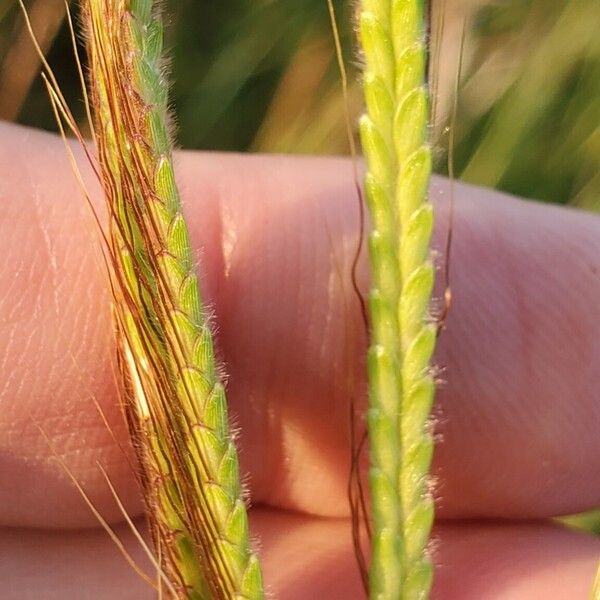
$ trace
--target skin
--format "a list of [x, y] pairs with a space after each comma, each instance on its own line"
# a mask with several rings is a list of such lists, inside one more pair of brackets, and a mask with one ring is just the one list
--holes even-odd
[[[432, 552], [437, 566], [433, 597], [444, 599], [581, 599], [588, 597], [600, 551], [600, 541], [548, 522], [548, 517], [600, 506], [600, 410], [597, 366], [600, 362], [600, 219], [575, 211], [529, 203], [491, 191], [456, 184], [451, 269], [453, 305], [436, 356], [440, 381], [434, 420], [437, 436], [433, 489], [438, 505]], [[181, 153], [177, 158], [178, 178], [201, 268], [203, 292], [213, 314], [220, 359], [227, 376], [231, 411], [238, 426], [243, 471], [247, 473], [253, 531], [259, 538], [267, 586], [281, 600], [362, 598], [351, 542], [345, 486], [348, 478], [348, 402], [352, 396], [362, 410], [366, 393], [363, 359], [367, 340], [349, 275], [357, 234], [357, 209], [350, 164], [346, 159], [299, 158]], [[104, 467], [131, 515], [142, 514], [116, 394], [109, 302], [98, 231], [71, 171], [59, 138], [11, 125], [0, 125], [0, 485], [0, 577], [3, 599], [44, 598], [143, 599], [155, 594], [128, 566], [75, 489], [56, 457], [60, 457], [142, 566], [153, 573], [117, 508], [98, 466]], [[435, 180], [430, 194], [439, 209], [435, 248], [443, 250], [450, 194], [447, 182]], [[100, 190], [84, 167], [87, 186], [102, 219]], [[358, 270], [361, 289], [369, 289], [365, 255]]]

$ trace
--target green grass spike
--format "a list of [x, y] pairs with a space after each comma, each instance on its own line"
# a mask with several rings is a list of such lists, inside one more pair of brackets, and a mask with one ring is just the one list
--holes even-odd
[[431, 169], [431, 158], [427, 138], [429, 104], [425, 81], [426, 50], [423, 0], [362, 0], [359, 20], [360, 36], [365, 58], [364, 89], [367, 110], [360, 123], [362, 145], [367, 162], [365, 187], [372, 225], [369, 242], [372, 276], [370, 303], [372, 331], [368, 365], [370, 393], [368, 419], [371, 453], [370, 480], [373, 517], [373, 547], [370, 577], [370, 595], [373, 600], [415, 600], [428, 598], [433, 570], [426, 552], [433, 517], [433, 504], [427, 488], [433, 444], [428, 424], [434, 393], [434, 385], [429, 366], [436, 339], [436, 329], [428, 320], [428, 310], [434, 279], [434, 269], [430, 256], [430, 240], [433, 224], [433, 210], [426, 198]]

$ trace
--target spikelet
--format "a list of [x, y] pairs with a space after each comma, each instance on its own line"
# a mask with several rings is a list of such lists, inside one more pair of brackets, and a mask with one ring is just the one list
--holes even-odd
[[84, 9], [90, 72], [90, 85], [101, 174], [109, 215], [109, 251], [119, 363], [124, 383], [124, 411], [140, 467], [148, 518], [161, 567], [180, 599], [263, 599], [262, 577], [258, 561], [250, 546], [247, 512], [242, 497], [237, 453], [229, 431], [225, 393], [217, 374], [211, 336], [202, 304], [187, 231], [174, 178], [167, 118], [167, 85], [162, 68], [162, 25], [152, 0], [87, 0]]
[[371, 453], [370, 481], [373, 511], [373, 550], [370, 577], [370, 598], [381, 600], [411, 600], [428, 598], [433, 570], [425, 552], [433, 518], [433, 504], [427, 490], [427, 480], [433, 446], [428, 424], [434, 393], [434, 382], [428, 367], [436, 341], [436, 329], [426, 320], [434, 279], [434, 269], [430, 256], [430, 239], [433, 223], [432, 207], [426, 199], [431, 167], [430, 150], [427, 143], [428, 97], [425, 85], [426, 52], [423, 0], [362, 0], [359, 21], [361, 41], [365, 59], [364, 90], [367, 111], [360, 122], [361, 140], [368, 167], [365, 187], [372, 225], [369, 242], [373, 278], [370, 299], [372, 336], [368, 359], [370, 394], [368, 419]]

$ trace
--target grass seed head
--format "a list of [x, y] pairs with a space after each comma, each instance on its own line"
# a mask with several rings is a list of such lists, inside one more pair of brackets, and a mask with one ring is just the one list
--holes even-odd
[[124, 410], [139, 464], [146, 506], [157, 555], [179, 598], [206, 599], [263, 598], [262, 579], [258, 561], [250, 546], [247, 512], [242, 497], [238, 460], [228, 423], [225, 391], [218, 377], [211, 334], [193, 267], [188, 231], [182, 212], [173, 169], [167, 105], [167, 86], [162, 57], [163, 32], [157, 9], [150, 0], [86, 0], [84, 13], [89, 61], [90, 90], [101, 175], [110, 220], [109, 233], [111, 273], [119, 364], [125, 392]]

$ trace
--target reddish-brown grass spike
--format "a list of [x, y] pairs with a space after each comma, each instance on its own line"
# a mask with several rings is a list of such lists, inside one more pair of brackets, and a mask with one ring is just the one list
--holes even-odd
[[199, 294], [188, 237], [174, 180], [170, 143], [167, 131], [166, 86], [161, 69], [161, 27], [151, 0], [87, 0], [85, 16], [91, 85], [90, 96], [94, 107], [97, 147], [110, 223], [111, 286], [113, 291], [119, 368], [122, 374], [126, 420], [140, 467], [142, 484], [154, 543], [160, 558], [161, 570], [167, 573], [178, 598], [258, 599], [263, 597], [260, 569], [249, 544], [248, 521], [241, 494], [237, 456], [227, 424], [227, 413], [223, 388], [217, 378], [212, 342]]

